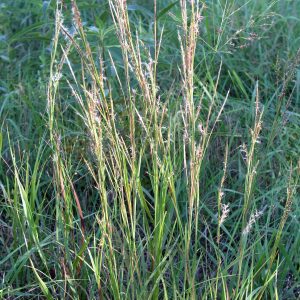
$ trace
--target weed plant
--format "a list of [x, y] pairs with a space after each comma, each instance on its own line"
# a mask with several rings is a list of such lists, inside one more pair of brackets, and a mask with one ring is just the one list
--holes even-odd
[[124, 0], [58, 1], [4, 1], [0, 5], [0, 129], [0, 279], [0, 299], [272, 299], [297, 299], [300, 295], [299, 161], [300, 117], [300, 21], [297, 14], [300, 9], [299, 1], [231, 0], [208, 1], [182, 0], [129, 1]]

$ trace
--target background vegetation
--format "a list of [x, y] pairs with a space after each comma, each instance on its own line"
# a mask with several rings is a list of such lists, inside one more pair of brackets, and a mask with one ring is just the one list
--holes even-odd
[[300, 95], [300, 2], [296, 0], [234, 0], [180, 1], [170, 0], [144, 1], [100, 0], [76, 1], [1, 0], [0, 8], [0, 298], [9, 299], [298, 299], [300, 295], [300, 207], [299, 203]]

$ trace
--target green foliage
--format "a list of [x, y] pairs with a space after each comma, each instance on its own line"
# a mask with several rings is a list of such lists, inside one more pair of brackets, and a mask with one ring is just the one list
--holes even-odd
[[72, 1], [4, 1], [0, 5], [0, 299], [13, 299], [297, 299], [300, 295], [299, 225], [300, 127], [300, 21], [297, 15], [300, 5], [298, 0], [264, 1], [260, 0], [178, 1], [171, 0], [133, 1], [110, 0]]

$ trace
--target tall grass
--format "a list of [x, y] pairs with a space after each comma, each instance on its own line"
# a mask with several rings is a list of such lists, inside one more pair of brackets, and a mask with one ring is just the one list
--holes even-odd
[[[284, 5], [281, 1], [269, 3], [257, 1], [242, 4], [233, 0], [203, 3], [199, 0], [167, 2], [154, 0], [148, 7], [119, 0], [99, 1], [107, 9], [98, 29], [87, 23], [80, 11], [80, 1], [71, 0], [69, 4], [58, 0], [52, 8], [55, 13], [50, 57], [47, 62], [49, 70], [44, 113], [40, 125], [44, 130], [37, 141], [31, 141], [28, 147], [33, 153], [22, 148], [8, 118], [4, 117], [1, 136], [5, 136], [2, 158], [0, 186], [2, 191], [1, 214], [1, 274], [0, 296], [5, 299], [222, 299], [296, 299], [299, 295], [299, 206], [298, 201], [300, 168], [296, 138], [299, 134], [298, 79], [299, 51], [292, 49], [288, 69], [277, 65], [278, 81], [274, 83], [274, 66], [268, 67], [269, 75], [252, 71], [251, 61], [261, 60], [258, 68], [264, 69], [264, 58], [281, 60], [269, 49], [264, 49], [264, 40], [278, 26], [273, 11], [277, 11]], [[101, 41], [95, 48], [95, 37]]]

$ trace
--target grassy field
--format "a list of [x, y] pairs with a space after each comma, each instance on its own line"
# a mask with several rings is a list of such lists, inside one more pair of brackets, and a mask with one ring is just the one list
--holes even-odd
[[0, 9], [0, 299], [259, 299], [300, 299], [300, 35], [300, 0], [146, 0], [93, 0], [43, 1], [1, 0]]

